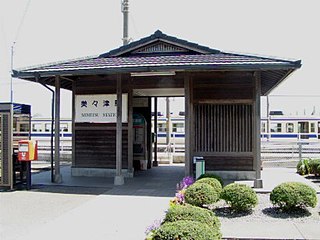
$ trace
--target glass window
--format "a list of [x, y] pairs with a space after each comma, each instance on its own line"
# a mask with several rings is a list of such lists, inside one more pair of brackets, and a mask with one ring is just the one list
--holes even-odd
[[173, 123], [172, 128], [173, 126], [172, 131], [178, 133], [183, 133], [184, 131], [184, 124], [182, 123]]
[[266, 123], [263, 122], [261, 125], [261, 130], [263, 133], [266, 132]]
[[60, 131], [67, 132], [68, 132], [68, 124], [66, 123], [60, 123]]
[[293, 133], [294, 131], [294, 124], [292, 123], [287, 123], [286, 126], [286, 132], [289, 133]]
[[282, 132], [281, 123], [271, 123], [271, 124], [270, 128], [271, 132]]
[[51, 124], [50, 123], [46, 123], [45, 126], [45, 132], [50, 132], [51, 130]]
[[314, 133], [315, 131], [315, 123], [310, 123], [310, 132]]
[[158, 132], [166, 132], [166, 123], [158, 123]]
[[29, 130], [29, 123], [21, 123], [19, 124], [20, 132], [28, 132]]
[[41, 132], [42, 130], [42, 124], [40, 123], [36, 123], [32, 124], [32, 131], [35, 132]]

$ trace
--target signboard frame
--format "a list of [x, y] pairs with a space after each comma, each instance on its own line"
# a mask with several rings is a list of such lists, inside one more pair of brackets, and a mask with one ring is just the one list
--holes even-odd
[[[117, 123], [117, 104], [116, 106], [117, 94], [99, 94], [87, 95], [75, 94], [75, 123]], [[122, 123], [128, 123], [128, 94], [122, 94]]]

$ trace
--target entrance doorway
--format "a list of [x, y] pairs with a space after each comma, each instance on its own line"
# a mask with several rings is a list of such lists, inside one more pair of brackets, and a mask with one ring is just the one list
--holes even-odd
[[[184, 97], [158, 97], [152, 99], [152, 119], [153, 151], [153, 162], [156, 162], [164, 164], [185, 164], [185, 118]], [[157, 111], [155, 111], [155, 106], [157, 105]], [[155, 101], [158, 103], [155, 105]]]

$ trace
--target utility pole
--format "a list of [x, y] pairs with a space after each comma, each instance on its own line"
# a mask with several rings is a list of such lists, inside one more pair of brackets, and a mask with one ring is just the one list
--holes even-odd
[[123, 36], [122, 41], [123, 39], [123, 45], [127, 45], [129, 43], [128, 28], [128, 24], [129, 8], [129, 0], [122, 0], [122, 5], [123, 21]]
[[11, 47], [11, 71], [10, 86], [10, 102], [13, 103], [13, 77], [12, 77], [14, 65], [14, 47], [16, 42], [13, 42], [12, 46]]

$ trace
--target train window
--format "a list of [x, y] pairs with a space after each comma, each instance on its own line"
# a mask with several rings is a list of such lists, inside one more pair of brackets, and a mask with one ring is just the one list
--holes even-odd
[[289, 133], [293, 133], [294, 131], [294, 124], [292, 123], [287, 123], [286, 126], [286, 132]]
[[158, 131], [161, 132], [166, 132], [167, 127], [166, 129], [166, 123], [158, 123]]
[[46, 123], [45, 126], [45, 132], [50, 132], [51, 130], [51, 124], [50, 123]]
[[29, 124], [27, 123], [21, 123], [19, 124], [20, 132], [28, 132], [29, 130]]
[[60, 126], [60, 131], [67, 132], [68, 132], [68, 124], [66, 123], [61, 123]]
[[271, 124], [270, 128], [271, 132], [282, 132], [281, 123], [271, 123]]
[[310, 132], [314, 133], [315, 131], [316, 133], [315, 128], [315, 123], [310, 123]]
[[263, 133], [266, 132], [266, 123], [262, 123], [261, 126], [261, 130]]
[[33, 124], [32, 125], [32, 131], [35, 132], [42, 132], [42, 124], [40, 123], [35, 123]]
[[182, 123], [173, 123], [172, 128], [173, 126], [172, 130], [173, 132], [182, 133], [184, 132], [184, 124]]

